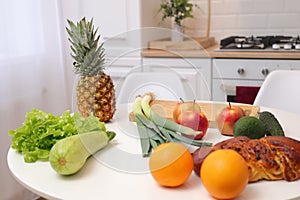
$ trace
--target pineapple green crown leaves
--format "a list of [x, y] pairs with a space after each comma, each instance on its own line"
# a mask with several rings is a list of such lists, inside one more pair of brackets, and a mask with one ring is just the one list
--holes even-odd
[[70, 28], [66, 28], [69, 35], [68, 39], [71, 44], [71, 48], [72, 52], [71, 55], [74, 59], [73, 65], [75, 74], [78, 74], [82, 76], [92, 76], [103, 72], [105, 63], [105, 50], [102, 43], [98, 46], [100, 35], [97, 36], [98, 27], [96, 30], [93, 24], [93, 18], [89, 22], [84, 18], [75, 24], [71, 20], [67, 20]]

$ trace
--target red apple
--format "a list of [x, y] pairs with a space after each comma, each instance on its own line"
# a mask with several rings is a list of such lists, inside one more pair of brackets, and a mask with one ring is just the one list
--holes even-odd
[[182, 112], [178, 117], [176, 122], [179, 124], [189, 127], [197, 131], [202, 131], [202, 134], [194, 137], [194, 136], [183, 134], [186, 137], [193, 139], [198, 140], [202, 139], [205, 135], [207, 131], [208, 127], [208, 120], [204, 113], [200, 111], [185, 111], [187, 112]]
[[173, 119], [174, 121], [178, 121], [178, 116], [182, 113], [188, 111], [199, 111], [201, 110], [199, 105], [194, 101], [185, 102], [182, 100], [181, 102], [177, 102], [177, 103], [174, 110], [173, 111]]
[[233, 128], [236, 121], [242, 117], [245, 116], [245, 112], [244, 111], [241, 107], [237, 106], [231, 106], [230, 102], [229, 105], [221, 110], [221, 111], [216, 117], [216, 122], [218, 126], [219, 131], [224, 135], [233, 136]]

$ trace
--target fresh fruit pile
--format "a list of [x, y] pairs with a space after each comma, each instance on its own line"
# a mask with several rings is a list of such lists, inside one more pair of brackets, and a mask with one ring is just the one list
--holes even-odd
[[[166, 187], [176, 187], [185, 183], [190, 175], [192, 169], [200, 178], [204, 187], [213, 198], [220, 199], [230, 199], [235, 198], [241, 194], [248, 185], [250, 172], [246, 160], [237, 151], [229, 149], [221, 149], [211, 152], [212, 146], [208, 145], [203, 145], [198, 148], [192, 153], [192, 161], [190, 161], [190, 157], [181, 152], [184, 151], [189, 152], [182, 144], [166, 141], [166, 143], [158, 144], [150, 156], [149, 165], [151, 174], [157, 183]], [[278, 121], [272, 113], [265, 111], [259, 113], [259, 118], [252, 116], [247, 116], [242, 108], [238, 106], [231, 106], [230, 104], [220, 112], [216, 117], [219, 130], [222, 134], [237, 137], [241, 135], [246, 136], [252, 139], [260, 138], [266, 135], [271, 135], [284, 136], [283, 130]], [[185, 126], [197, 131], [203, 131], [198, 136], [182, 134], [184, 136], [191, 139], [202, 139], [208, 127], [208, 123], [200, 123], [201, 118], [206, 118], [200, 109], [199, 105], [194, 102], [178, 102], [173, 113], [173, 119], [177, 124]], [[140, 112], [145, 113], [145, 116], [149, 116], [142, 108]], [[147, 107], [150, 108], [148, 100]], [[180, 140], [173, 140], [176, 142], [180, 142]]]
[[[233, 150], [226, 149], [223, 149], [212, 152], [202, 160], [202, 165], [197, 170], [203, 185], [206, 189], [214, 198], [221, 199], [231, 199], [236, 197], [242, 193], [248, 184], [249, 173], [247, 164], [243, 157], [240, 154]], [[195, 157], [194, 159], [195, 152], [192, 156], [188, 149], [183, 144], [172, 142], [161, 144], [155, 148], [149, 159], [149, 167], [151, 175], [158, 184], [165, 187], [177, 187], [183, 185], [190, 177], [195, 165]], [[209, 148], [204, 146], [203, 146], [197, 149]]]
[[186, 126], [181, 125], [173, 121], [160, 116], [151, 109], [150, 102], [155, 99], [153, 93], [148, 93], [142, 96], [137, 96], [133, 105], [133, 113], [137, 124], [138, 130], [140, 137], [142, 152], [142, 156], [145, 157], [149, 156], [154, 148], [163, 143], [170, 142], [181, 142], [192, 145], [197, 146], [212, 146], [212, 143], [200, 140], [196, 140], [183, 136], [183, 134], [189, 136], [193, 138], [204, 133], [197, 131], [193, 129]]
[[252, 139], [258, 139], [265, 136], [284, 136], [284, 132], [280, 124], [276, 118], [273, 114], [267, 111], [261, 112], [259, 114], [259, 118], [252, 116], [246, 116], [245, 112], [242, 107], [236, 106], [232, 106], [229, 102], [229, 105], [222, 109], [216, 116], [216, 122], [219, 130], [221, 134], [228, 136], [235, 136], [233, 137], [242, 136], [246, 136]]

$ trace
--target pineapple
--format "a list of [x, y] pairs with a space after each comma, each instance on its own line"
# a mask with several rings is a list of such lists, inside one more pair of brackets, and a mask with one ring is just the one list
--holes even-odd
[[112, 119], [116, 109], [114, 84], [110, 76], [104, 73], [105, 57], [103, 43], [98, 46], [98, 41], [101, 35], [97, 35], [98, 28], [94, 30], [93, 19], [88, 21], [84, 18], [75, 25], [72, 21], [68, 20], [69, 28], [66, 29], [69, 35], [68, 39], [70, 42], [72, 51], [71, 55], [75, 60], [73, 64], [74, 72], [80, 76], [77, 86], [76, 96], [77, 100], [77, 106], [79, 111], [83, 117], [87, 117], [92, 114], [98, 117], [101, 122], [106, 122]]

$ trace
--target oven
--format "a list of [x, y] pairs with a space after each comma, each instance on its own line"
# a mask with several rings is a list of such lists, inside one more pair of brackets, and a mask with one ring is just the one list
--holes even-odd
[[271, 71], [279, 69], [287, 69], [292, 70], [300, 67], [299, 61], [295, 60], [287, 60], [265, 59], [222, 59], [217, 58], [213, 59], [212, 68], [213, 68], [212, 77], [212, 99], [215, 101], [227, 101], [232, 102], [247, 103], [252, 104], [261, 85], [266, 77]]
[[[230, 58], [226, 59], [220, 58], [215, 58], [212, 62], [212, 66], [213, 70], [212, 75], [212, 99], [215, 101], [226, 101], [252, 104], [261, 85], [266, 77], [271, 71], [279, 69], [299, 69], [300, 65], [299, 60], [263, 59], [238, 59]], [[220, 48], [215, 51], [247, 52], [245, 51], [252, 52], [300, 52], [300, 36], [251, 36], [247, 37], [243, 36], [231, 36], [220, 40]]]

